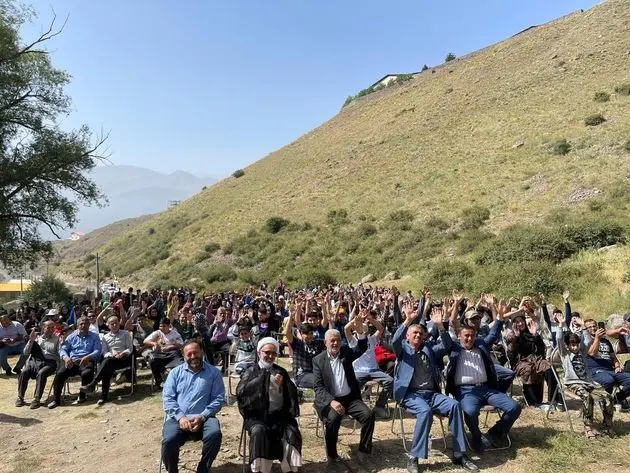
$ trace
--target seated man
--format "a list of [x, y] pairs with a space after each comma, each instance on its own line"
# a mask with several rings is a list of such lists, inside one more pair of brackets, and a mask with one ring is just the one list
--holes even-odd
[[45, 389], [47, 378], [56, 371], [59, 359], [59, 338], [53, 332], [55, 324], [53, 321], [48, 321], [43, 324], [43, 333], [39, 336], [34, 328], [29, 335], [29, 340], [24, 350], [25, 355], [30, 355], [25, 367], [19, 375], [18, 386], [18, 394], [15, 406], [19, 407], [24, 405], [24, 398], [28, 385], [29, 379], [36, 379], [35, 393], [34, 398], [30, 405], [31, 410], [41, 407], [41, 400]]
[[367, 349], [367, 341], [364, 335], [360, 335], [357, 348], [341, 347], [341, 335], [336, 329], [329, 329], [325, 336], [325, 345], [327, 350], [321, 353], [313, 359], [313, 366], [315, 382], [315, 408], [319, 417], [323, 420], [326, 451], [329, 469], [337, 469], [339, 458], [337, 451], [338, 434], [342, 419], [346, 413], [358, 421], [362, 426], [358, 451], [356, 455], [358, 461], [363, 462], [367, 459], [366, 455], [371, 453], [375, 419], [374, 414], [364, 403], [361, 398], [361, 391], [351, 363]]
[[630, 394], [630, 374], [623, 371], [620, 361], [615, 354], [611, 343], [605, 337], [606, 332], [605, 328], [598, 328], [597, 322], [592, 319], [585, 319], [584, 324], [585, 329], [582, 333], [584, 343], [587, 348], [587, 353], [586, 364], [591, 376], [593, 380], [601, 385], [611, 395], [616, 385], [620, 388], [615, 395], [614, 402], [620, 405], [620, 409], [624, 412], [630, 410], [630, 406], [627, 399]]
[[153, 375], [156, 389], [161, 389], [163, 371], [168, 367], [174, 367], [182, 363], [181, 353], [181, 349], [184, 343], [180, 335], [176, 330], [171, 328], [171, 324], [169, 318], [163, 318], [159, 324], [159, 329], [153, 332], [144, 340], [144, 344], [151, 347], [152, 351], [146, 354], [146, 358]]
[[131, 367], [133, 347], [132, 339], [128, 331], [124, 330], [120, 330], [120, 322], [118, 316], [112, 315], [107, 320], [107, 325], [110, 331], [103, 335], [102, 341], [103, 345], [103, 359], [99, 366], [96, 374], [93, 380], [86, 385], [81, 387], [81, 391], [86, 392], [92, 391], [98, 382], [102, 382], [102, 395], [96, 405], [101, 405], [108, 402], [108, 396], [111, 382], [111, 378], [116, 370]]
[[[459, 333], [459, 342], [452, 344], [449, 355], [449, 362], [447, 372], [446, 392], [451, 394], [460, 402], [461, 408], [464, 412], [464, 418], [472, 436], [471, 447], [477, 452], [489, 447], [502, 448], [507, 446], [507, 437], [510, 429], [521, 413], [521, 408], [518, 403], [498, 389], [498, 378], [490, 352], [492, 345], [498, 336], [503, 324], [502, 320], [497, 320], [486, 338], [482, 339], [476, 338], [475, 328], [471, 326], [463, 326]], [[487, 438], [482, 436], [479, 426], [479, 412], [483, 405], [489, 405], [497, 408], [502, 412], [500, 420], [488, 431]]]
[[[292, 351], [294, 380], [299, 388], [314, 389], [313, 359], [323, 351], [324, 347], [323, 340], [314, 338], [314, 327], [308, 323], [302, 324], [301, 319], [302, 316], [300, 304], [296, 304], [288, 318], [284, 334], [286, 340]], [[293, 331], [294, 321], [297, 326], [301, 337], [294, 336]]]
[[271, 336], [258, 341], [257, 348], [259, 361], [244, 371], [237, 387], [237, 395], [239, 410], [244, 420], [244, 425], [250, 436], [249, 461], [253, 473], [270, 473], [274, 460], [280, 460], [282, 473], [297, 472], [302, 463], [301, 454], [302, 440], [296, 418], [299, 414], [299, 403], [297, 389], [285, 369], [274, 363], [279, 351], [279, 343]]
[[[102, 347], [99, 336], [89, 330], [90, 323], [88, 317], [80, 317], [77, 322], [78, 329], [68, 336], [63, 343], [59, 351], [60, 357], [63, 362], [56, 374], [53, 383], [53, 387], [54, 399], [46, 406], [50, 409], [54, 409], [61, 404], [61, 395], [63, 387], [69, 377], [79, 375], [81, 376], [81, 383], [84, 387], [93, 379], [94, 371], [94, 366], [100, 356]], [[78, 399], [72, 404], [79, 404], [85, 402], [86, 398], [85, 392], [80, 392]]]
[[218, 369], [203, 361], [203, 348], [197, 339], [190, 339], [184, 346], [184, 363], [177, 366], [169, 373], [163, 390], [163, 405], [165, 413], [161, 451], [161, 459], [169, 473], [178, 473], [179, 448], [189, 439], [202, 440], [203, 444], [200, 461], [197, 467], [197, 473], [208, 473], [219, 451], [222, 437], [219, 422], [216, 417], [224, 402], [225, 392], [222, 378]]
[[357, 332], [365, 333], [371, 328], [376, 331], [367, 337], [368, 343], [368, 349], [358, 358], [353, 363], [353, 367], [355, 371], [358, 382], [362, 387], [370, 380], [377, 381], [381, 387], [380, 393], [373, 410], [376, 416], [382, 419], [389, 418], [389, 413], [386, 408], [387, 403], [391, 395], [393, 383], [393, 378], [379, 369], [375, 354], [375, 349], [379, 342], [384, 330], [383, 326], [379, 321], [375, 319], [376, 311], [373, 313], [364, 308], [352, 321], [347, 324], [345, 328], [346, 336], [350, 347], [353, 348], [358, 342], [356, 335], [352, 333], [353, 327]]
[[[0, 315], [0, 366], [9, 377], [12, 373], [19, 374], [26, 361], [26, 357], [23, 353], [25, 345], [25, 341], [27, 334], [21, 323], [11, 320], [7, 314]], [[9, 355], [21, 355], [12, 371], [7, 359]]]
[[451, 349], [452, 341], [442, 322], [442, 310], [436, 307], [432, 309], [431, 319], [439, 331], [440, 342], [436, 344], [429, 342], [426, 326], [415, 323], [417, 315], [411, 302], [405, 304], [405, 319], [394, 334], [392, 343], [398, 360], [398, 370], [394, 379], [394, 398], [405, 409], [417, 417], [407, 469], [411, 473], [419, 473], [418, 459], [428, 457], [430, 430], [434, 413], [449, 417], [449, 428], [453, 436], [453, 463], [471, 471], [478, 470], [477, 466], [465, 455], [466, 449], [460, 403], [440, 393], [440, 360]]

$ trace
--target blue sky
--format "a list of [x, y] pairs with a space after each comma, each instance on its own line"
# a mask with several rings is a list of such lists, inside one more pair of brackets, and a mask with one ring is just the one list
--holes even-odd
[[55, 66], [67, 70], [74, 78], [67, 90], [73, 100], [73, 114], [62, 121], [62, 127], [75, 127], [85, 123], [95, 131], [110, 131], [111, 162], [147, 167], [160, 172], [179, 170], [220, 177], [259, 159], [294, 140], [336, 114], [346, 98], [388, 73], [417, 71], [424, 64], [441, 64], [449, 51], [459, 56], [504, 39], [527, 27], [596, 4], [591, 0], [448, 0], [438, 1], [416, 0], [387, 1], [297, 0], [39, 0], [31, 2], [39, 17], [23, 31], [26, 38], [42, 30], [51, 19], [53, 8], [60, 22], [69, 14], [64, 33], [49, 44]]

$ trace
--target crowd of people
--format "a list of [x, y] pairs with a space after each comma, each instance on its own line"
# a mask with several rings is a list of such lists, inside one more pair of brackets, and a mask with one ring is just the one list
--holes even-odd
[[[341, 469], [337, 446], [341, 420], [348, 415], [361, 425], [356, 461], [369, 466], [375, 421], [405, 411], [416, 417], [407, 470], [416, 473], [429, 452], [430, 432], [434, 414], [447, 419], [452, 438], [453, 463], [471, 472], [478, 469], [467, 454], [467, 447], [478, 453], [510, 446], [509, 432], [525, 406], [545, 410], [565, 410], [565, 390], [582, 400], [581, 415], [586, 439], [613, 434], [614, 411], [630, 411], [630, 362], [623, 367], [616, 354], [627, 352], [630, 345], [630, 312], [616, 324], [604, 324], [572, 310], [568, 291], [563, 294], [564, 309], [549, 306], [544, 295], [503, 301], [488, 293], [473, 301], [457, 290], [440, 301], [425, 287], [417, 297], [396, 289], [357, 285], [317, 287], [291, 291], [281, 281], [270, 290], [265, 283], [253, 290], [205, 295], [185, 289], [105, 292], [95, 301], [71, 299], [56, 307], [22, 304], [15, 312], [0, 311], [0, 364], [7, 376], [18, 376], [16, 407], [25, 406], [29, 380], [35, 379], [35, 391], [29, 408], [55, 408], [63, 402], [63, 389], [70, 376], [81, 376], [81, 388], [74, 404], [86, 403], [88, 394], [101, 382], [99, 405], [108, 402], [111, 383], [115, 373], [135, 383], [133, 366], [138, 357], [149, 365], [154, 389], [162, 389], [165, 416], [161, 458], [168, 472], [177, 472], [180, 446], [190, 438], [202, 439], [203, 447], [198, 472], [208, 472], [221, 446], [221, 431], [216, 415], [226, 400], [223, 376], [240, 375], [235, 395], [248, 437], [250, 470], [268, 473], [274, 460], [280, 461], [283, 472], [298, 471], [301, 465], [302, 438], [297, 420], [305, 394], [312, 390], [315, 409], [322, 425], [329, 471]], [[480, 430], [479, 413], [486, 404], [497, 409], [500, 420], [485, 433]], [[514, 382], [522, 385], [522, 405], [509, 393]], [[602, 410], [603, 424], [599, 430], [594, 427], [594, 404]], [[285, 352], [291, 360], [291, 374], [276, 361]], [[52, 376], [52, 396], [45, 398], [46, 379]], [[8, 364], [9, 355], [19, 355], [14, 367]], [[372, 387], [378, 391], [373, 404], [369, 401]], [[470, 433], [467, 443], [464, 424]]]

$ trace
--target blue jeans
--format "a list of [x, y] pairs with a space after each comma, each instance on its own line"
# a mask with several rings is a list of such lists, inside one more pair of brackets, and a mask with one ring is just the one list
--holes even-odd
[[8, 363], [7, 359], [9, 355], [14, 355], [19, 354], [20, 356], [15, 366], [15, 369], [20, 369], [24, 366], [27, 357], [23, 355], [23, 351], [25, 347], [25, 342], [20, 342], [19, 344], [12, 346], [7, 346], [0, 348], [0, 366], [6, 371], [11, 371], [11, 367]]
[[401, 404], [404, 409], [416, 416], [416, 420], [410, 454], [413, 458], [427, 458], [429, 446], [428, 444], [430, 431], [434, 413], [449, 417], [449, 429], [453, 436], [453, 452], [456, 456], [466, 452], [462, 418], [462, 411], [459, 402], [440, 393], [432, 391], [419, 390], [417, 391], [408, 391]]
[[474, 442], [481, 442], [481, 433], [479, 426], [479, 413], [482, 406], [489, 405], [498, 408], [502, 413], [501, 418], [492, 429], [498, 433], [505, 435], [509, 432], [513, 424], [518, 418], [521, 412], [521, 406], [509, 396], [497, 390], [491, 389], [484, 385], [480, 386], [458, 386], [456, 397], [459, 401], [464, 414], [465, 421], [472, 435]]
[[612, 393], [615, 386], [619, 385], [621, 389], [621, 393], [617, 397], [617, 401], [624, 399], [630, 394], [630, 374], [625, 372], [618, 373], [613, 370], [606, 370], [599, 368], [597, 370], [591, 371], [592, 379], [601, 385], [608, 393]]
[[208, 473], [220, 449], [222, 436], [217, 418], [211, 417], [203, 423], [202, 430], [193, 433], [180, 430], [178, 421], [170, 417], [166, 419], [163, 428], [163, 434], [161, 452], [162, 460], [166, 468], [169, 473], [178, 473], [179, 450], [187, 440], [202, 440], [203, 445], [200, 462], [197, 467], [197, 473]]

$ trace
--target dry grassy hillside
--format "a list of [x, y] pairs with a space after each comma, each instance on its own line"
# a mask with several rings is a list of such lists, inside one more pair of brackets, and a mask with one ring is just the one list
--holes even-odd
[[[474, 204], [491, 210], [485, 229], [495, 233], [513, 223], [539, 224], [553, 212], [584, 211], [583, 199], [596, 195], [599, 200], [626, 185], [630, 172], [630, 97], [614, 89], [630, 81], [630, 1], [612, 0], [584, 12], [578, 12], [525, 32], [469, 56], [418, 75], [403, 85], [388, 88], [351, 103], [326, 123], [248, 167], [240, 179], [229, 177], [175, 208], [160, 214], [100, 248], [116, 271], [132, 280], [147, 281], [157, 273], [171, 272], [175, 264], [190, 266], [204, 260], [197, 254], [211, 241], [224, 246], [237, 236], [259, 228], [271, 215], [327, 228], [327, 214], [333, 209], [346, 208], [351, 219], [383, 226], [393, 210], [409, 210], [417, 226], [431, 217], [444, 220], [456, 230], [462, 210]], [[549, 149], [557, 139], [566, 139], [572, 148], [567, 155], [553, 155]], [[585, 126], [586, 117], [600, 112], [607, 120], [599, 126]], [[350, 234], [342, 231], [329, 244], [345, 244]], [[609, 102], [594, 101], [596, 92], [610, 93]], [[341, 274], [360, 274], [363, 268], [356, 267]], [[410, 270], [403, 261], [397, 270]], [[216, 253], [209, 259], [222, 260]], [[433, 256], [443, 255], [441, 248]], [[255, 262], [250, 259], [242, 267]]]

